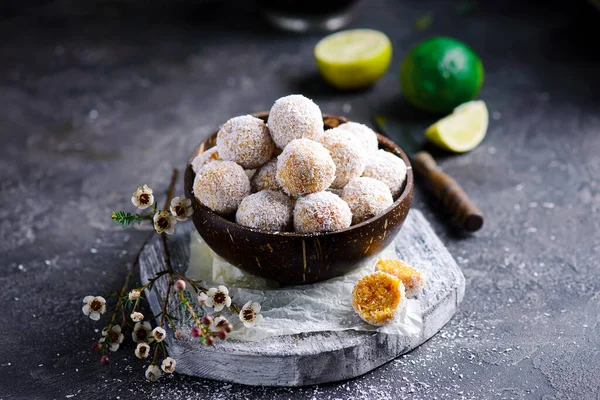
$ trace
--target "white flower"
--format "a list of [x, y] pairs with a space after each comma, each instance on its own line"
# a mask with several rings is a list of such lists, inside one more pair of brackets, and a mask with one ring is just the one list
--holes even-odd
[[207, 293], [207, 299], [205, 303], [207, 307], [214, 307], [214, 310], [217, 312], [221, 311], [225, 306], [228, 307], [231, 305], [231, 298], [229, 295], [227, 287], [221, 285], [216, 288], [210, 288]]
[[144, 317], [144, 316], [142, 313], [138, 312], [132, 312], [130, 316], [133, 322], [139, 322], [143, 321]]
[[243, 323], [246, 328], [251, 328], [258, 324], [263, 320], [263, 316], [260, 314], [261, 308], [260, 304], [257, 302], [248, 301], [242, 308], [239, 314], [239, 318]]
[[120, 325], [115, 325], [111, 327], [110, 333], [105, 327], [102, 331], [102, 336], [104, 337], [99, 340], [99, 343], [105, 343], [108, 337], [109, 350], [114, 352], [118, 350], [119, 346], [124, 340], [124, 335], [120, 332], [122, 332]]
[[135, 352], [136, 357], [143, 359], [148, 357], [150, 352], [150, 347], [147, 343], [143, 342], [142, 342], [137, 345]]
[[155, 213], [153, 218], [155, 231], [160, 234], [164, 232], [168, 234], [174, 234], [174, 226], [178, 223], [174, 216], [170, 215], [168, 211], [160, 211]]
[[173, 373], [175, 369], [176, 361], [176, 360], [170, 357], [166, 357], [162, 362], [162, 367], [161, 365], [162, 370], [166, 373]]
[[133, 341], [137, 343], [142, 342], [147, 342], [149, 339], [150, 333], [152, 329], [150, 324], [147, 320], [146, 322], [137, 322], [134, 327], [132, 334]]
[[158, 342], [160, 342], [164, 340], [166, 334], [165, 330], [161, 327], [156, 327], [151, 333], [152, 337]]
[[161, 376], [162, 374], [159, 367], [155, 364], [151, 364], [147, 369], [145, 373], [146, 378], [151, 381], [154, 382], [158, 380]]
[[95, 321], [100, 320], [100, 315], [106, 313], [106, 301], [103, 297], [99, 296], [87, 296], [83, 299], [83, 303], [87, 303], [82, 308], [83, 313], [91, 319]]
[[192, 203], [190, 199], [186, 198], [174, 197], [171, 202], [170, 207], [171, 214], [179, 221], [187, 221], [188, 217], [192, 215], [194, 211], [191, 205]]
[[226, 318], [222, 316], [219, 316], [213, 319], [211, 326], [215, 331], [219, 331], [223, 329], [229, 322]]
[[133, 194], [131, 200], [134, 205], [135, 206], [140, 209], [145, 209], [153, 205], [154, 201], [153, 190], [145, 184], [143, 187], [138, 187], [136, 191]]
[[198, 296], [198, 304], [200, 305], [204, 305], [208, 299], [208, 297], [206, 293], [204, 292], [200, 292]]
[[129, 292], [128, 297], [130, 301], [134, 301], [138, 299], [140, 297], [141, 293], [138, 289], [133, 289]]

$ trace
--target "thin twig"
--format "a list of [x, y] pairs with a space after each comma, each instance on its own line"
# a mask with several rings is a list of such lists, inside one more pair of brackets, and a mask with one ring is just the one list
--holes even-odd
[[160, 326], [162, 327], [164, 324], [165, 318], [167, 313], [166, 309], [169, 301], [169, 297], [171, 289], [173, 285], [173, 281], [172, 274], [169, 279], [169, 282], [167, 287], [166, 294], [162, 308]]
[[[167, 266], [167, 270], [169, 274], [169, 282], [167, 287], [166, 294], [162, 308], [161, 319], [160, 324], [161, 328], [164, 324], [165, 318], [167, 311], [166, 309], [168, 304], [170, 292], [174, 282], [173, 277], [173, 271], [169, 249], [168, 249], [166, 233], [161, 233], [161, 240], [165, 262]], [[166, 198], [164, 209], [168, 209], [169, 206], [174, 195], [174, 191], [177, 178], [178, 174], [178, 170], [174, 169], [172, 174], [171, 183], [167, 195], [167, 200]]]
[[114, 309], [108, 328], [109, 332], [113, 325], [116, 318], [117, 313], [120, 308], [122, 304], [122, 300], [129, 285], [129, 282], [135, 270], [135, 268], [139, 261], [141, 253], [151, 238], [152, 234], [145, 239], [142, 245], [136, 255], [135, 259], [131, 265], [128, 273], [124, 283], [120, 291], [117, 304]]
[[[110, 322], [108, 326], [108, 331], [109, 333], [115, 321], [117, 313], [122, 305], [122, 300], [128, 287], [136, 266], [139, 262], [140, 257], [142, 252], [146, 245], [152, 237], [154, 233], [151, 233], [144, 241], [136, 255], [135, 259], [130, 268], [124, 283], [120, 291], [117, 304], [112, 314]], [[165, 210], [169, 207], [174, 191], [178, 174], [178, 170], [174, 169], [172, 174], [171, 181], [169, 187], [167, 199], [165, 203]]]
[[195, 288], [201, 291], [207, 291], [208, 289], [199, 284], [193, 280], [180, 273], [177, 271], [173, 271], [173, 274], [177, 276], [179, 278], [189, 283]]
[[189, 303], [189, 302], [185, 297], [183, 293], [184, 292], [179, 292], [179, 294], [181, 302], [183, 302], [190, 313], [195, 322], [196, 322], [197, 326], [202, 328], [204, 327], [197, 315]]

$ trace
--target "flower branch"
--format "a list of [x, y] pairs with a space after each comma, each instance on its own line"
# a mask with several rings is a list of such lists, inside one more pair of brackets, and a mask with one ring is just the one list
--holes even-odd
[[[134, 205], [141, 210], [150, 209], [145, 213], [132, 213], [125, 211], [113, 211], [110, 218], [124, 227], [151, 220], [156, 232], [160, 235], [161, 248], [166, 268], [154, 274], [145, 285], [128, 290], [131, 278], [139, 261], [141, 252], [152, 236], [145, 240], [130, 267], [124, 283], [119, 292], [106, 297], [110, 300], [117, 299], [111, 307], [107, 306], [107, 300], [100, 296], [88, 296], [83, 299], [84, 304], [82, 312], [95, 322], [110, 308], [112, 312], [108, 323], [102, 331], [102, 338], [92, 346], [93, 350], [101, 352], [101, 365], [109, 365], [108, 351], [117, 351], [125, 336], [121, 330], [132, 326], [131, 338], [137, 345], [134, 353], [137, 358], [145, 359], [152, 355], [151, 361], [145, 372], [146, 378], [151, 381], [157, 381], [163, 373], [171, 373], [175, 371], [176, 360], [168, 356], [165, 328], [171, 328], [176, 339], [181, 339], [183, 335], [174, 322], [175, 318], [168, 312], [172, 294], [177, 297], [178, 304], [193, 323], [190, 333], [191, 337], [198, 337], [202, 345], [209, 346], [214, 344], [216, 339], [225, 340], [234, 327], [220, 312], [227, 307], [232, 313], [237, 314], [245, 327], [251, 327], [261, 321], [260, 306], [257, 302], [249, 302], [241, 307], [233, 303], [228, 288], [222, 285], [215, 288], [206, 288], [199, 282], [190, 279], [173, 268], [166, 234], [173, 234], [178, 222], [186, 221], [193, 213], [191, 200], [183, 197], [173, 197], [178, 171], [174, 169], [168, 189], [166, 200], [162, 209], [157, 208], [153, 190], [147, 185], [140, 186], [133, 194], [131, 200]], [[153, 329], [150, 321], [144, 321], [144, 314], [139, 311], [144, 291], [153, 289], [156, 283], [163, 278], [167, 279], [165, 293], [161, 306], [161, 312], [151, 320], [158, 320], [158, 325]], [[192, 301], [190, 292], [186, 291], [187, 284], [197, 292], [197, 303]], [[114, 324], [119, 313], [121, 317], [121, 325]], [[159, 368], [159, 358], [161, 354], [163, 359]], [[212, 310], [214, 317], [208, 314]]]

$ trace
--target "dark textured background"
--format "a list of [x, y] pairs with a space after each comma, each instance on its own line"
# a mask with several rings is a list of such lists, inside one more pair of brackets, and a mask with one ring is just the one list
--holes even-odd
[[[462, 1], [399, 1], [371, 1], [361, 4], [352, 26], [379, 28], [391, 37], [396, 55], [388, 73], [368, 92], [343, 94], [331, 92], [317, 77], [311, 51], [320, 36], [297, 36], [271, 31], [251, 8], [189, 2], [140, 4], [115, 2], [33, 1], [28, 7], [16, 1], [3, 6], [0, 24], [0, 220], [2, 268], [0, 298], [0, 399], [103, 398], [320, 398], [489, 398], [600, 399], [600, 259], [600, 189], [599, 14], [588, 2], [484, 2], [473, 14], [459, 15], [454, 9]], [[468, 284], [462, 310], [438, 335], [417, 350], [362, 377], [348, 382], [293, 390], [243, 387], [173, 375], [153, 385], [143, 379], [144, 363], [134, 357], [130, 341], [113, 357], [111, 367], [101, 367], [89, 348], [100, 326], [81, 315], [82, 297], [117, 289], [148, 230], [123, 230], [108, 219], [111, 208], [132, 209], [129, 196], [139, 184], [148, 183], [159, 194], [167, 185], [172, 167], [182, 167], [192, 147], [219, 124], [234, 115], [268, 109], [277, 97], [299, 91], [315, 100], [324, 112], [344, 114], [364, 123], [377, 111], [391, 110], [417, 133], [434, 119], [409, 109], [401, 100], [397, 75], [402, 57], [416, 41], [435, 34], [447, 34], [466, 41], [482, 56], [487, 77], [480, 97], [487, 101], [492, 118], [486, 142], [469, 154], [441, 159], [443, 168], [461, 182], [487, 215], [486, 227], [474, 236], [462, 236], [448, 225], [449, 220], [421, 189], [416, 192], [415, 207], [423, 210], [464, 271]], [[415, 31], [413, 22], [430, 12], [434, 24], [424, 32]]]

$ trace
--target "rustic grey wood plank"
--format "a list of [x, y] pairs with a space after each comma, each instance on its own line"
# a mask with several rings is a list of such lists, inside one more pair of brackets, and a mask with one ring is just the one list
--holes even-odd
[[[420, 299], [423, 316], [423, 328], [419, 337], [411, 338], [405, 336], [363, 331], [317, 332], [268, 338], [259, 342], [228, 340], [207, 348], [188, 336], [176, 340], [170, 331], [167, 339], [171, 355], [178, 360], [177, 372], [189, 375], [251, 385], [282, 386], [299, 386], [343, 380], [361, 375], [415, 348], [435, 334], [455, 313], [464, 295], [465, 281], [461, 271], [447, 250], [419, 211], [413, 209], [395, 242], [396, 252], [399, 257], [413, 264], [426, 274], [427, 282]], [[140, 271], [142, 283], [146, 283], [153, 274], [166, 268], [158, 238], [147, 245], [140, 257]], [[173, 267], [180, 271], [186, 271], [189, 257], [189, 234], [192, 224], [188, 225], [168, 241]], [[166, 288], [166, 280], [159, 280], [147, 298], [154, 314], [159, 313]], [[173, 313], [185, 333], [189, 332], [191, 326], [185, 323], [185, 317], [177, 305], [177, 300], [171, 297]]]

